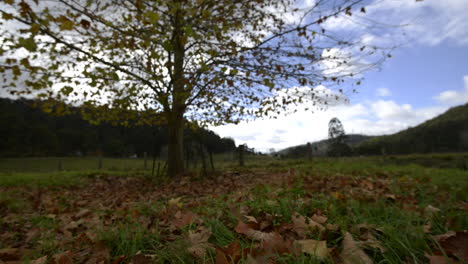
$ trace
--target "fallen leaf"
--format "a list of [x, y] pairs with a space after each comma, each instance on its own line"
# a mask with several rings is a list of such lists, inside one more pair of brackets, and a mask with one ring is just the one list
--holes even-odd
[[117, 258], [113, 260], [111, 264], [119, 264], [125, 260], [127, 258], [124, 256], [121, 256], [117, 257]]
[[54, 258], [57, 264], [73, 264], [72, 258], [66, 253], [55, 254]]
[[74, 217], [74, 219], [78, 219], [89, 216], [92, 214], [91, 210], [87, 209], [83, 209], [79, 211]]
[[340, 226], [336, 224], [332, 224], [328, 223], [327, 225], [326, 223], [326, 227], [325, 225], [326, 229], [327, 229], [331, 231], [338, 231], [340, 228]]
[[216, 263], [219, 264], [223, 264], [238, 263], [241, 259], [243, 255], [247, 255], [250, 251], [251, 250], [247, 247], [244, 251], [242, 250], [240, 244], [236, 241], [234, 241], [225, 248], [216, 248]]
[[423, 225], [423, 230], [425, 234], [426, 232], [426, 234], [431, 232], [432, 224], [430, 221], [428, 224]]
[[103, 262], [104, 263], [108, 263], [110, 259], [111, 253], [110, 255], [110, 250], [106, 245], [104, 241], [99, 241], [93, 245], [93, 250], [92, 255], [90, 259], [90, 262], [95, 263], [99, 263]]
[[310, 240], [300, 240], [294, 241], [295, 245], [299, 246], [301, 250], [301, 252], [309, 254], [318, 258], [322, 259], [327, 257], [329, 252], [327, 246], [326, 241], [312, 240], [308, 239]]
[[25, 243], [29, 243], [34, 240], [40, 236], [41, 232], [39, 229], [40, 228], [34, 228], [32, 229], [31, 229], [27, 232], [26, 237]]
[[246, 224], [239, 220], [238, 225], [234, 228], [237, 233], [243, 234], [250, 239], [262, 241], [272, 239], [274, 236], [273, 232], [269, 233], [260, 231], [253, 229], [250, 225]]
[[394, 202], [396, 201], [396, 196], [392, 194], [384, 194], [386, 195], [382, 195], [388, 200]]
[[66, 225], [64, 227], [65, 230], [72, 231], [77, 229], [86, 222], [84, 219], [81, 219], [77, 221], [72, 221], [70, 222]]
[[272, 257], [267, 255], [254, 256], [250, 254], [248, 254], [246, 260], [242, 263], [249, 264], [270, 264], [277, 263], [269, 257]]
[[46, 256], [44, 256], [35, 260], [33, 260], [29, 263], [34, 264], [43, 264], [47, 263], [48, 257]]
[[[216, 248], [216, 264], [230, 264], [231, 262], [231, 261], [228, 260], [228, 258], [223, 250], [219, 248]], [[233, 262], [233, 263], [237, 263], [235, 262]]]
[[3, 261], [13, 261], [20, 260], [21, 258], [21, 250], [18, 248], [3, 248], [5, 249], [0, 249], [0, 260]]
[[440, 212], [440, 209], [432, 206], [433, 205], [428, 205], [424, 210], [425, 214], [430, 215], [434, 214], [435, 213]]
[[196, 232], [191, 230], [190, 229], [188, 237], [191, 245], [188, 249], [189, 252], [193, 255], [200, 258], [204, 257], [206, 253], [206, 250], [213, 248], [212, 244], [208, 242], [208, 240], [212, 233], [210, 229], [202, 227], [200, 227]]
[[132, 259], [131, 263], [134, 264], [142, 264], [153, 263], [153, 261], [152, 257], [146, 255], [140, 254], [136, 254]]
[[442, 240], [439, 242], [442, 248], [449, 254], [455, 255], [456, 256], [461, 260], [465, 262], [468, 262], [468, 231], [465, 231], [461, 232], [456, 232], [454, 236], [451, 236]]
[[452, 231], [447, 231], [449, 232], [440, 235], [436, 235], [432, 236], [432, 238], [439, 242], [444, 240], [448, 238], [456, 235], [456, 232]]
[[168, 201], [168, 206], [171, 207], [177, 207], [181, 208], [183, 205], [183, 203], [181, 201], [182, 197], [176, 197], [178, 198], [173, 198]]
[[372, 264], [373, 262], [361, 248], [359, 248], [357, 243], [349, 232], [346, 232], [344, 236], [343, 245], [343, 249], [341, 253], [341, 257], [343, 261], [344, 264]]
[[197, 215], [191, 212], [183, 213], [180, 211], [179, 211], [175, 214], [175, 218], [172, 222], [173, 225], [178, 228], [181, 228], [189, 224], [193, 223], [194, 220], [196, 216]]
[[325, 216], [315, 214], [309, 219], [311, 219], [316, 222], [320, 224], [325, 224], [325, 222], [329, 219]]
[[259, 223], [258, 222], [255, 218], [256, 217], [246, 215], [244, 216], [248, 221], [247, 222]]
[[378, 249], [383, 253], [387, 251], [387, 249], [383, 246], [381, 242], [375, 239], [371, 239], [364, 241], [360, 242], [360, 244], [366, 247], [375, 248], [373, 249]]
[[425, 257], [429, 259], [429, 264], [450, 264], [455, 263], [451, 259], [444, 256], [436, 255], [431, 255], [425, 254]]
[[268, 239], [261, 242], [260, 247], [263, 250], [268, 253], [275, 254], [291, 254], [296, 255], [294, 254], [298, 252], [295, 252], [294, 247], [292, 241], [284, 240], [282, 236], [278, 233], [276, 232], [272, 232], [272, 236]]
[[316, 222], [309, 218], [305, 218], [305, 217], [297, 213], [294, 213], [292, 217], [293, 226], [293, 230], [298, 234], [302, 236], [309, 230], [317, 230], [321, 232], [325, 230], [325, 228], [320, 224]]

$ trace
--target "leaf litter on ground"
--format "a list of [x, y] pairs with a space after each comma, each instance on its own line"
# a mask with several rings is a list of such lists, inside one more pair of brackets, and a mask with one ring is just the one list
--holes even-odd
[[[245, 173], [222, 175], [214, 180], [195, 180], [185, 177], [180, 185], [176, 181], [160, 186], [155, 186], [142, 178], [132, 177], [114, 177], [108, 176], [91, 179], [86, 186], [65, 188], [61, 190], [43, 189], [30, 196], [30, 189], [17, 188], [19, 196], [28, 197], [32, 207], [22, 214], [2, 210], [0, 245], [14, 245], [0, 249], [0, 262], [30, 259], [32, 263], [140, 263], [159, 262], [158, 250], [171, 247], [171, 243], [181, 240], [186, 242], [185, 251], [196, 261], [204, 261], [214, 253], [213, 263], [238, 263], [242, 261], [253, 263], [277, 263], [281, 255], [300, 259], [303, 254], [322, 260], [332, 259], [345, 264], [375, 263], [365, 251], [366, 248], [376, 249], [381, 256], [388, 250], [379, 239], [384, 232], [380, 227], [362, 222], [341, 226], [335, 223], [336, 216], [330, 216], [327, 207], [319, 210], [303, 207], [300, 213], [292, 208], [287, 219], [284, 214], [264, 211], [254, 212], [249, 203], [255, 203], [259, 197], [251, 188], [267, 183], [277, 190], [268, 194], [278, 197], [297, 187], [298, 182], [306, 193], [296, 200], [302, 206], [310, 202], [312, 197], [311, 193], [317, 193], [330, 198], [336, 206], [353, 200], [371, 203], [381, 199], [421, 215], [428, 221], [420, 225], [430, 234], [431, 228], [426, 227], [442, 210], [431, 205], [418, 210], [418, 193], [412, 192], [392, 193], [391, 181], [386, 174], [384, 178], [354, 177], [347, 175], [323, 177], [312, 174], [301, 178], [295, 173], [288, 171], [284, 173]], [[96, 234], [100, 232], [116, 232], [116, 225], [131, 222], [138, 224], [151, 236], [157, 236], [161, 240], [152, 248], [141, 248], [137, 251], [129, 251], [124, 255], [116, 255], [108, 241], [101, 240]], [[426, 253], [426, 259], [434, 263], [445, 263], [440, 259], [461, 263], [467, 259], [467, 237], [466, 230], [433, 236], [432, 252]], [[216, 234], [203, 222], [207, 218], [215, 218], [233, 233], [224, 245], [213, 243]], [[230, 218], [223, 214], [209, 214], [204, 206], [218, 197], [224, 204]], [[410, 179], [398, 182], [399, 189], [412, 190], [419, 183]], [[153, 203], [161, 205], [149, 213], [134, 208], [139, 204], [151, 205]], [[270, 198], [265, 203], [267, 207], [260, 209], [279, 208], [282, 204]], [[48, 242], [54, 244], [54, 250], [45, 248], [45, 232], [50, 235]], [[39, 226], [34, 219], [42, 219]], [[14, 235], [23, 232], [25, 236]]]

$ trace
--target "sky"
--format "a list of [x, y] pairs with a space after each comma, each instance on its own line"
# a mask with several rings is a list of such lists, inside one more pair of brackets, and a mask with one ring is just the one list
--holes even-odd
[[[328, 121], [335, 116], [341, 121], [347, 134], [381, 135], [394, 133], [417, 125], [446, 111], [451, 107], [468, 103], [468, 18], [468, 0], [426, 0], [422, 1], [410, 0], [373, 0], [366, 10], [366, 17], [380, 21], [384, 18], [385, 25], [405, 25], [393, 31], [387, 28], [385, 32], [361, 32], [372, 43], [395, 43], [403, 44], [392, 53], [392, 57], [383, 64], [381, 68], [364, 74], [364, 80], [355, 93], [348, 94], [349, 102], [329, 107], [325, 110], [303, 111], [273, 119], [259, 119], [234, 125], [233, 124], [209, 128], [221, 136], [234, 138], [237, 144], [246, 144], [258, 151], [268, 152], [272, 149], [278, 150], [288, 147], [326, 139], [328, 135]], [[357, 31], [362, 30], [345, 18], [340, 17], [326, 25], [330, 28], [344, 28]], [[348, 86], [345, 82], [343, 89]]]

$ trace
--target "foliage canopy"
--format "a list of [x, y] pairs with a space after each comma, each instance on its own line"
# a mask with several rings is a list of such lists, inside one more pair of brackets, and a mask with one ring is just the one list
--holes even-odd
[[239, 1], [235, 0], [150, 0], [72, 0], [41, 1], [35, 0], [4, 0], [1, 8], [0, 69], [3, 80], [3, 88], [16, 95], [32, 94], [41, 98], [54, 98], [88, 106], [99, 106], [100, 110], [88, 115], [89, 119], [115, 119], [118, 112], [108, 110], [124, 109], [155, 112], [169, 127], [169, 154], [182, 169], [182, 133], [184, 120], [194, 120], [215, 125], [263, 116], [277, 115], [290, 106], [308, 99], [315, 103], [324, 103], [337, 96], [315, 88], [320, 84], [340, 83], [349, 78], [355, 78], [357, 74], [380, 63], [385, 56], [376, 56], [377, 47], [363, 45], [359, 39], [325, 29], [327, 21], [341, 15], [346, 16], [366, 12], [363, 0], [323, 0], [311, 1], [274, 0]]

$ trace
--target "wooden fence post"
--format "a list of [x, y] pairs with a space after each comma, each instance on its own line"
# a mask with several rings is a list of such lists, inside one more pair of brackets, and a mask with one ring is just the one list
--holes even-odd
[[103, 165], [102, 154], [99, 154], [98, 159], [98, 170], [101, 170]]
[[244, 153], [245, 145], [239, 145], [238, 149], [239, 153], [239, 166], [242, 166], [240, 167], [244, 166]]

